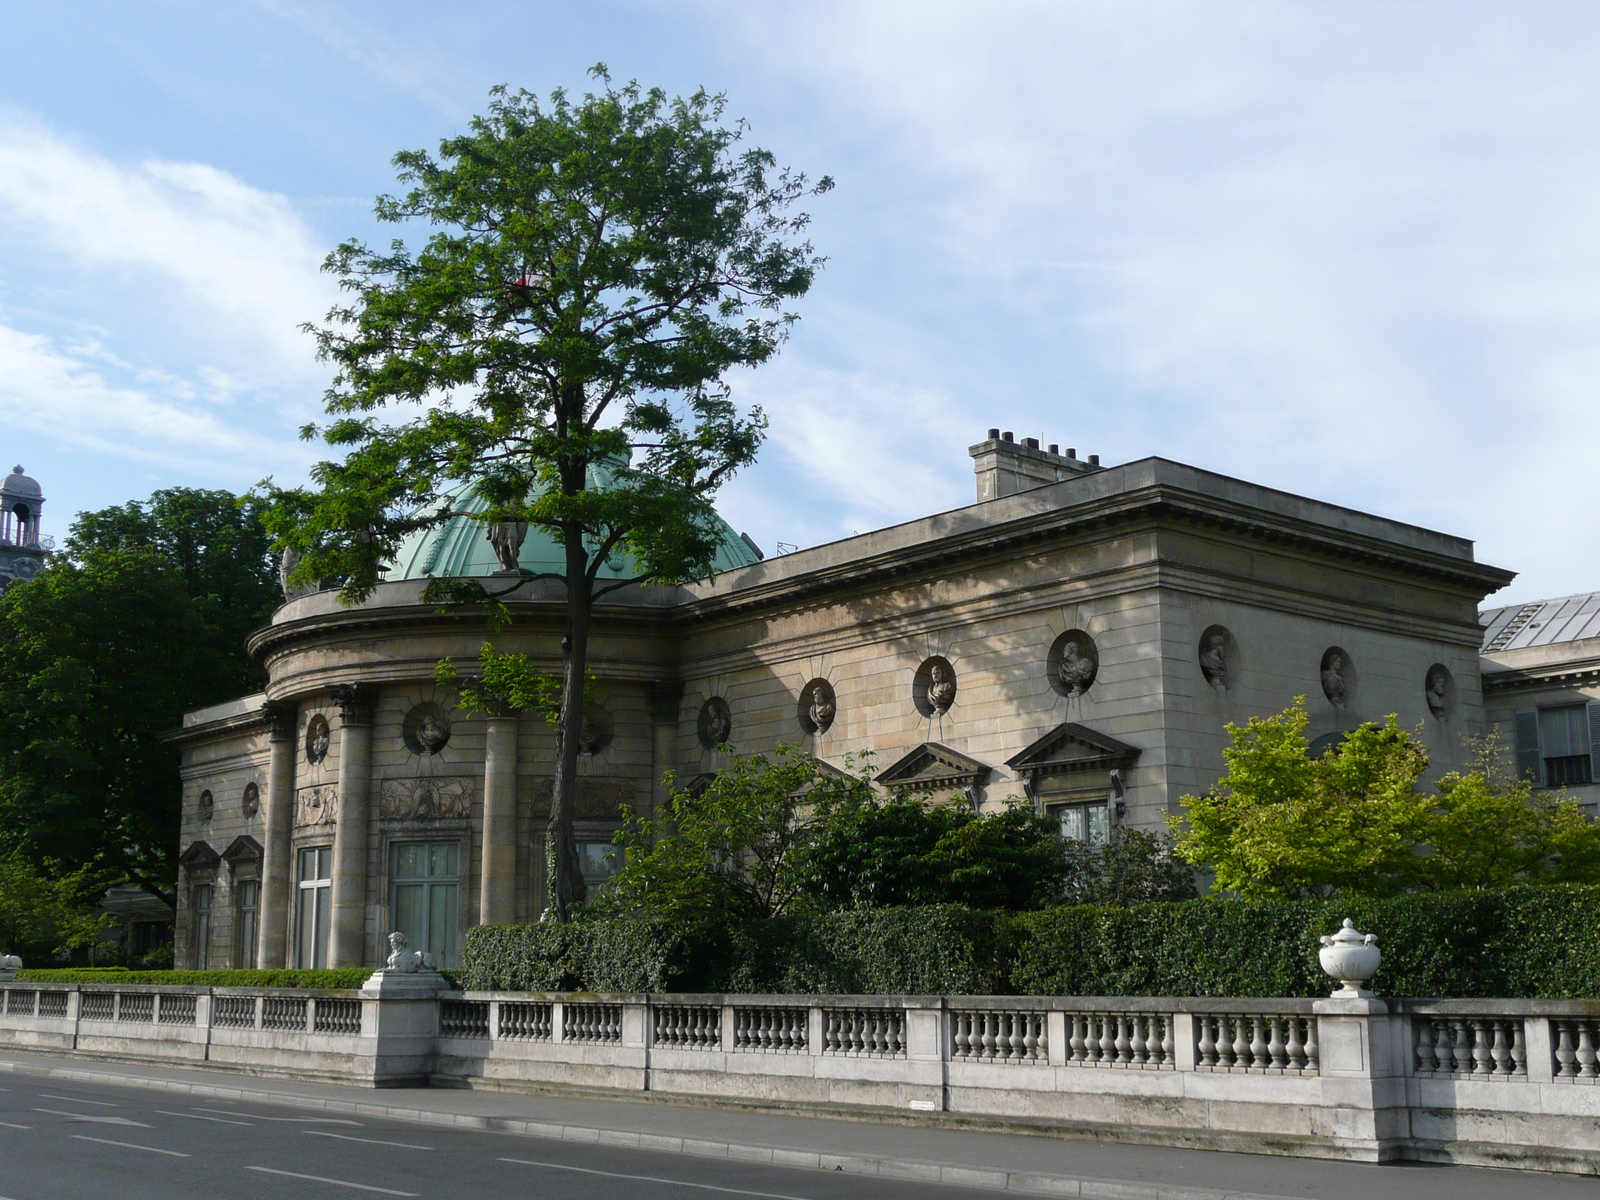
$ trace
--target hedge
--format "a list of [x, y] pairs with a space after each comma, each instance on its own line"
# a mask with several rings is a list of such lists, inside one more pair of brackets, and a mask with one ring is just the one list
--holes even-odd
[[265, 970], [253, 969], [225, 970], [132, 970], [125, 968], [26, 969], [17, 971], [18, 982], [84, 984], [183, 985], [205, 987], [252, 987], [342, 989], [358, 988], [373, 973], [370, 968], [348, 969]]
[[1253, 997], [1327, 995], [1333, 985], [1317, 965], [1318, 936], [1336, 931], [1344, 917], [1378, 936], [1385, 962], [1371, 984], [1381, 996], [1600, 998], [1600, 886], [1567, 886], [1408, 895], [1390, 898], [1256, 902], [1218, 898], [1117, 908], [1082, 906], [1021, 913], [970, 910], [957, 905], [848, 911], [743, 924], [694, 941], [660, 925], [626, 920], [475, 928], [467, 934], [461, 983], [469, 989], [791, 993]]

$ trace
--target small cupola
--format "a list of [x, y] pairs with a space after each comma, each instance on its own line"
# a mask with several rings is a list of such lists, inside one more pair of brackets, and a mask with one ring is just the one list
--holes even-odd
[[0, 542], [29, 547], [38, 546], [40, 542], [40, 521], [44, 499], [38, 482], [25, 474], [22, 466], [17, 464], [0, 485]]

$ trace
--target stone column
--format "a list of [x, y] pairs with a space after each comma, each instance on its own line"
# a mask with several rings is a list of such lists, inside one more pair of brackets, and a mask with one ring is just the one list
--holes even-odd
[[295, 774], [297, 755], [297, 702], [291, 700], [269, 701], [263, 708], [271, 724], [269, 776], [264, 819], [262, 875], [258, 909], [257, 967], [278, 970], [288, 965], [289, 948], [288, 928], [293, 889], [292, 884], [291, 839], [295, 802]]
[[507, 924], [515, 920], [517, 842], [516, 821], [516, 802], [519, 719], [514, 715], [494, 715], [487, 718], [483, 804], [482, 849], [479, 918], [480, 924]]
[[338, 800], [332, 865], [329, 967], [362, 967], [365, 957], [365, 926], [369, 840], [368, 805], [371, 767], [371, 729], [376, 696], [371, 685], [343, 684], [330, 689], [341, 710], [338, 775]]
[[663, 775], [667, 770], [676, 768], [679, 710], [685, 687], [681, 680], [654, 681], [648, 686], [652, 726], [652, 762], [653, 774], [651, 790], [652, 817], [659, 817], [667, 802], [668, 794], [662, 782]]

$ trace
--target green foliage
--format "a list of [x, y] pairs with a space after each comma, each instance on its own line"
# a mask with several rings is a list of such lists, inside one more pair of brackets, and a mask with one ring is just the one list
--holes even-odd
[[256, 690], [265, 683], [265, 673], [250, 659], [245, 646], [249, 634], [267, 622], [283, 598], [270, 538], [262, 523], [262, 502], [221, 490], [171, 488], [156, 491], [147, 502], [135, 502], [77, 515], [64, 545], [65, 554], [79, 562], [101, 551], [155, 551], [179, 572], [202, 621], [212, 631], [208, 651], [226, 665], [232, 679], [223, 686], [228, 696]]
[[694, 949], [681, 932], [657, 922], [638, 920], [570, 923], [544, 922], [535, 924], [473, 927], [466, 932], [460, 974], [461, 986], [467, 990], [656, 992], [678, 990], [685, 978]]
[[1178, 901], [1196, 898], [1198, 891], [1194, 868], [1175, 854], [1172, 837], [1118, 826], [1102, 844], [1070, 840], [1065, 847], [1065, 874], [1057, 902], [1074, 905], [1095, 904], [1123, 906], [1164, 901]]
[[870, 782], [849, 765], [843, 773], [823, 764], [795, 745], [784, 744], [772, 755], [737, 756], [700, 791], [677, 788], [675, 776], [668, 776], [671, 795], [664, 817], [653, 820], [630, 814], [617, 840], [627, 848], [626, 864], [606, 894], [591, 904], [596, 914], [626, 914], [667, 921], [692, 933], [723, 922], [776, 917], [790, 910], [803, 894], [809, 871], [807, 855], [814, 830], [873, 803]]
[[[434, 679], [439, 686], [456, 691], [458, 696], [456, 707], [466, 714], [498, 715], [532, 710], [554, 726], [559, 721], [562, 687], [560, 679], [537, 669], [525, 654], [496, 652], [491, 642], [485, 641], [479, 650], [479, 671], [475, 677], [462, 677], [451, 660], [442, 660], [435, 666]], [[591, 674], [585, 680], [584, 703], [590, 705], [602, 701], [598, 680]]]
[[26, 962], [52, 957], [59, 949], [91, 946], [110, 922], [110, 917], [94, 908], [95, 880], [82, 871], [61, 875], [40, 873], [17, 854], [0, 858], [0, 953], [16, 954]]
[[271, 969], [143, 971], [112, 967], [102, 968], [24, 969], [18, 972], [18, 982], [82, 984], [178, 985], [200, 987], [256, 987], [314, 989], [357, 989], [372, 973], [370, 969]]
[[1492, 740], [1477, 742], [1473, 771], [1445, 775], [1430, 794], [1417, 786], [1429, 763], [1420, 740], [1399, 729], [1392, 714], [1384, 724], [1363, 723], [1336, 748], [1312, 759], [1305, 734], [1308, 722], [1303, 696], [1281, 714], [1228, 727], [1227, 772], [1206, 796], [1182, 798], [1190, 827], [1176, 838], [1176, 853], [1215, 872], [1215, 889], [1254, 898], [1316, 897], [1341, 894], [1390, 895], [1421, 889], [1506, 886], [1514, 882], [1591, 882], [1600, 880], [1600, 828], [1585, 821], [1575, 802], [1559, 795], [1538, 794], [1506, 771]]
[[0, 844], [19, 853], [39, 871], [54, 874], [100, 869], [109, 881], [126, 878], [171, 904], [178, 847], [180, 799], [177, 752], [162, 740], [188, 709], [232, 695], [239, 679], [232, 659], [217, 652], [217, 634], [177, 566], [155, 549], [137, 548], [88, 549], [80, 561], [55, 558], [31, 580], [9, 587], [0, 598], [0, 706], [8, 715], [0, 725]]
[[[783, 305], [806, 294], [821, 263], [803, 237], [808, 218], [788, 208], [831, 187], [778, 169], [768, 151], [739, 148], [743, 127], [722, 127], [723, 99], [700, 92], [678, 100], [631, 83], [618, 89], [598, 67], [604, 90], [575, 102], [558, 90], [545, 105], [533, 94], [495, 89], [487, 112], [438, 149], [395, 156], [405, 195], [378, 199], [377, 219], [428, 230], [420, 249], [397, 239], [382, 251], [348, 241], [325, 263], [351, 298], [316, 333], [321, 354], [338, 368], [325, 402], [331, 424], [304, 430], [345, 455], [313, 468], [317, 491], [262, 485], [276, 542], [300, 554], [296, 580], [339, 579], [347, 603], [369, 596], [404, 537], [460, 516], [449, 496], [469, 484], [473, 519], [488, 527], [524, 524], [545, 531], [563, 547], [567, 609], [551, 830], [555, 861], [553, 912], [563, 922], [584, 891], [571, 827], [591, 606], [611, 590], [637, 583], [685, 581], [709, 575], [721, 542], [711, 499], [727, 477], [754, 460], [766, 426], [760, 410], [742, 416], [725, 381], [730, 370], [762, 364], [776, 353], [794, 316]], [[426, 594], [451, 604], [482, 601], [493, 626], [510, 619], [499, 598], [523, 583], [518, 575], [490, 590], [477, 579], [435, 579]], [[420, 406], [411, 421], [375, 415], [398, 403]], [[626, 578], [597, 583], [602, 565], [627, 562]]]
[[478, 928], [468, 932], [462, 983], [471, 989], [767, 993], [1246, 997], [1326, 996], [1334, 986], [1317, 965], [1318, 937], [1336, 930], [1345, 916], [1379, 937], [1385, 960], [1372, 984], [1380, 995], [1422, 997], [1600, 998], [1600, 886], [1553, 885], [1336, 899], [1254, 900], [1212, 897], [1184, 902], [1064, 906], [1019, 913], [944, 905], [806, 913], [732, 923], [689, 937], [674, 926], [632, 919]]

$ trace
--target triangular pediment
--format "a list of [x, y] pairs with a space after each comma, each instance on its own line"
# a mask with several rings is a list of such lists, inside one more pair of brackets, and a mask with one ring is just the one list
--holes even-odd
[[1074, 770], [1130, 766], [1140, 753], [1138, 748], [1077, 723], [1068, 722], [1057, 726], [1006, 762], [1006, 766], [1023, 775], [1050, 774]]
[[259, 842], [249, 835], [242, 835], [235, 838], [222, 853], [222, 859], [231, 863], [245, 861], [260, 860], [263, 856], [263, 850]]
[[179, 857], [179, 864], [186, 868], [214, 868], [220, 861], [220, 856], [207, 842], [196, 840]]
[[985, 764], [938, 743], [926, 742], [914, 748], [878, 775], [875, 782], [885, 787], [928, 790], [974, 786], [987, 777], [991, 769]]

